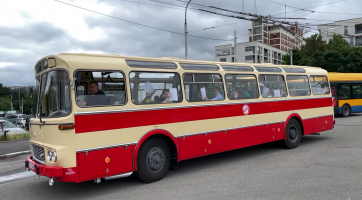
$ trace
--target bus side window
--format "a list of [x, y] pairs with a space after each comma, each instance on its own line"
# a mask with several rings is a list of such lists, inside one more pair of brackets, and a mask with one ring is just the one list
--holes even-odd
[[222, 77], [220, 74], [202, 73], [191, 73], [193, 74], [187, 73], [189, 74], [184, 74], [184, 83], [186, 98], [187, 101], [192, 102], [196, 102], [208, 100], [213, 101], [223, 101], [225, 98], [224, 90], [223, 86]]
[[310, 87], [308, 79], [308, 76], [304, 75], [287, 75], [287, 83], [288, 87], [289, 95], [293, 97], [294, 96], [307, 96], [311, 94], [310, 91]]
[[313, 95], [317, 95], [330, 94], [330, 90], [328, 80], [326, 76], [310, 76], [310, 79], [312, 91]]
[[146, 104], [176, 103], [180, 103], [183, 99], [181, 89], [181, 84], [180, 77], [178, 73], [166, 72], [144, 72], [134, 71], [130, 73], [130, 77], [129, 77], [131, 88], [132, 102], [137, 105]]
[[258, 89], [256, 83], [256, 77], [255, 75], [239, 74], [226, 74], [225, 77], [225, 82], [226, 82], [228, 98], [231, 100], [243, 99], [247, 99], [258, 98], [259, 94]]
[[286, 97], [287, 95], [286, 85], [284, 80], [284, 76], [280, 75], [259, 75], [259, 84], [261, 93], [263, 98], [273, 98]]
[[[82, 85], [78, 85], [76, 89], [76, 102], [79, 107], [102, 106], [107, 106], [124, 105], [126, 102], [126, 97], [124, 80], [124, 76], [122, 72], [116, 71], [103, 71], [77, 71], [75, 74], [75, 79], [81, 79], [78, 81]], [[84, 87], [88, 85], [88, 88]]]

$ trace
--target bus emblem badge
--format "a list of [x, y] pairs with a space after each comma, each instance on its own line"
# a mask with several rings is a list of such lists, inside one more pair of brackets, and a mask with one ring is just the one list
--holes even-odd
[[243, 113], [244, 115], [248, 115], [250, 113], [250, 109], [248, 105], [246, 104], [242, 107]]
[[106, 163], [109, 163], [110, 162], [110, 158], [108, 156], [105, 160]]
[[208, 142], [210, 144], [213, 142], [209, 139]]

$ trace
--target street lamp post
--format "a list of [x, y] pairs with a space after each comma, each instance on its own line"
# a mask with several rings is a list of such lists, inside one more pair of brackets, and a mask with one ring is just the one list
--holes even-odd
[[185, 20], [184, 27], [185, 43], [185, 59], [188, 59], [188, 53], [187, 38], [187, 32], [188, 34], [187, 29], [187, 17], [186, 19], [187, 10], [188, 6], [192, 0], [189, 0], [189, 1], [186, 6], [185, 11]]

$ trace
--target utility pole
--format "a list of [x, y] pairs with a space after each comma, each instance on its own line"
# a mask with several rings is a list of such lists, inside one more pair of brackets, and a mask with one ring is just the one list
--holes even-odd
[[13, 109], [12, 96], [12, 95], [13, 94], [10, 95], [11, 99], [11, 112]]
[[21, 109], [22, 107], [21, 114], [23, 114], [23, 97], [22, 99], [22, 104]]
[[184, 27], [185, 43], [185, 59], [188, 59], [188, 53], [187, 38], [187, 32], [188, 34], [187, 29], [187, 20], [186, 15], [188, 6], [191, 1], [192, 0], [189, 0], [185, 9], [185, 20]]
[[237, 62], [237, 42], [236, 29], [234, 32], [234, 62]]
[[294, 65], [292, 64], [293, 62], [293, 51], [291, 49], [290, 56], [290, 65]]
[[20, 86], [19, 88], [19, 114], [21, 110], [20, 97]]

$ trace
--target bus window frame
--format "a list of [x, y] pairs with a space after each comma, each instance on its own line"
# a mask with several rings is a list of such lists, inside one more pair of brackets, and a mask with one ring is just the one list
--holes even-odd
[[[176, 71], [145, 71], [141, 70], [137, 71], [138, 70], [134, 70], [130, 71], [129, 72], [129, 76], [128, 81], [130, 86], [132, 83], [135, 85], [134, 83], [135, 82], [131, 82], [130, 74], [133, 72], [134, 73], [139, 72], [139, 74], [144, 73], [168, 73], [177, 74], [179, 78], [180, 82], [180, 91], [177, 92], [180, 92], [180, 96], [182, 97], [182, 100], [180, 101], [169, 103], [157, 103], [147, 104], [149, 103], [143, 104], [136, 104], [136, 102], [133, 102], [132, 99], [133, 98], [132, 95], [131, 87], [130, 87], [131, 101], [133, 104], [134, 105], [138, 106], [143, 105], [165, 105], [169, 104], [173, 105], [178, 103], [182, 103], [184, 99], [183, 91], [182, 87], [182, 82], [180, 73]], [[138, 97], [138, 87], [137, 89], [137, 99]], [[145, 82], [138, 82], [141, 83], [147, 83]], [[139, 77], [138, 75], [138, 79], [142, 79]], [[172, 80], [174, 80], [173, 78]], [[135, 88], [137, 87], [133, 87]], [[134, 93], [136, 93], [135, 91]]]
[[292, 96], [289, 94], [289, 90], [287, 77], [290, 76], [306, 76], [308, 80], [309, 88], [308, 86], [310, 94], [308, 95], [301, 95], [303, 96], [307, 96], [305, 97], [312, 96], [312, 92], [310, 78], [307, 74], [302, 74], [304, 75], [300, 74], [287, 74], [286, 77], [286, 83], [288, 91], [288, 96], [293, 97], [291, 98], [300, 97], [302, 96]]
[[261, 97], [260, 88], [259, 86], [258, 88], [258, 83], [259, 83], [258, 79], [257, 74], [242, 74], [234, 73], [230, 72], [232, 73], [226, 73], [224, 74], [225, 86], [226, 88], [226, 82], [227, 84], [226, 79], [227, 81], [226, 76], [229, 75], [251, 75], [255, 77], [256, 88], [258, 93], [258, 96], [254, 98], [250, 98], [236, 99], [234, 100], [229, 98], [228, 93], [227, 95], [227, 90], [226, 92], [228, 100], [232, 101], [239, 100], [243, 100], [258, 99]]
[[[285, 75], [281, 73], [282, 74], [258, 74], [258, 86], [260, 93], [260, 98], [267, 99], [272, 99], [285, 98], [290, 97], [288, 88], [286, 80], [286, 76]], [[283, 96], [277, 97], [265, 97], [262, 95], [262, 91], [260, 85], [260, 76], [269, 76], [267, 75], [271, 76], [269, 75], [276, 76], [282, 76], [284, 80], [285, 86], [285, 93], [288, 95], [284, 97]]]
[[[215, 101], [210, 100], [207, 102], [221, 102], [226, 100], [227, 99], [227, 92], [225, 96], [225, 94], [226, 90], [224, 80], [225, 79], [222, 74], [218, 73], [212, 73], [217, 71], [207, 71], [206, 73], [200, 72], [191, 73], [193, 72], [187, 72], [183, 73], [182, 78], [182, 83], [184, 88], [185, 86], [184, 77], [185, 75], [190, 74], [192, 75], [192, 80], [193, 82], [187, 82], [185, 83], [205, 83], [203, 84], [212, 83], [220, 83], [218, 82], [214, 82], [215, 81], [213, 76], [212, 75], [213, 81], [213, 82], [194, 82], [196, 80], [195, 79], [194, 74], [212, 74], [210, 75], [216, 74], [220, 75], [221, 79], [222, 86], [224, 95], [223, 94], [224, 99], [223, 100], [219, 100]], [[186, 99], [186, 93], [185, 94], [185, 98], [188, 103], [202, 102], [205, 100], [201, 101], [190, 101]], [[184, 90], [186, 91], [186, 89]], [[191, 97], [192, 99], [192, 96]]]
[[[328, 76], [328, 75], [312, 75], [314, 74], [310, 75], [309, 76], [311, 90], [311, 94], [314, 95], [331, 95], [331, 89], [330, 82]], [[314, 94], [312, 88], [311, 81], [311, 77], [313, 77], [313, 83], [314, 81], [315, 83], [314, 78], [316, 76], [326, 77], [327, 84], [329, 89], [329, 93], [325, 94]]]
[[[128, 104], [128, 93], [127, 88], [126, 77], [124, 72], [120, 70], [115, 70], [89, 69], [78, 69], [74, 71], [73, 76], [72, 78], [74, 79], [76, 73], [80, 71], [83, 72], [121, 72], [119, 73], [123, 74], [124, 84], [125, 98], [125, 102], [124, 104], [114, 105], [104, 105], [86, 106], [79, 106], [77, 103], [77, 96], [78, 98], [76, 91], [75, 92], [75, 103], [78, 107], [79, 108], [86, 108], [103, 107], [122, 106], [124, 106]], [[77, 87], [75, 84], [76, 84], [74, 80], [71, 80], [75, 83], [73, 87], [75, 88]], [[93, 74], [91, 74], [92, 82], [94, 79]], [[84, 85], [81, 83], [85, 83], [84, 81], [82, 82], [82, 78], [80, 84], [80, 85]], [[84, 91], [88, 92], [88, 88], [86, 88], [86, 90]], [[88, 82], [86, 82], [87, 87], [88, 87]], [[104, 86], [102, 81], [102, 87]], [[103, 76], [102, 79], [103, 81]], [[103, 89], [102, 91], [104, 92]]]

